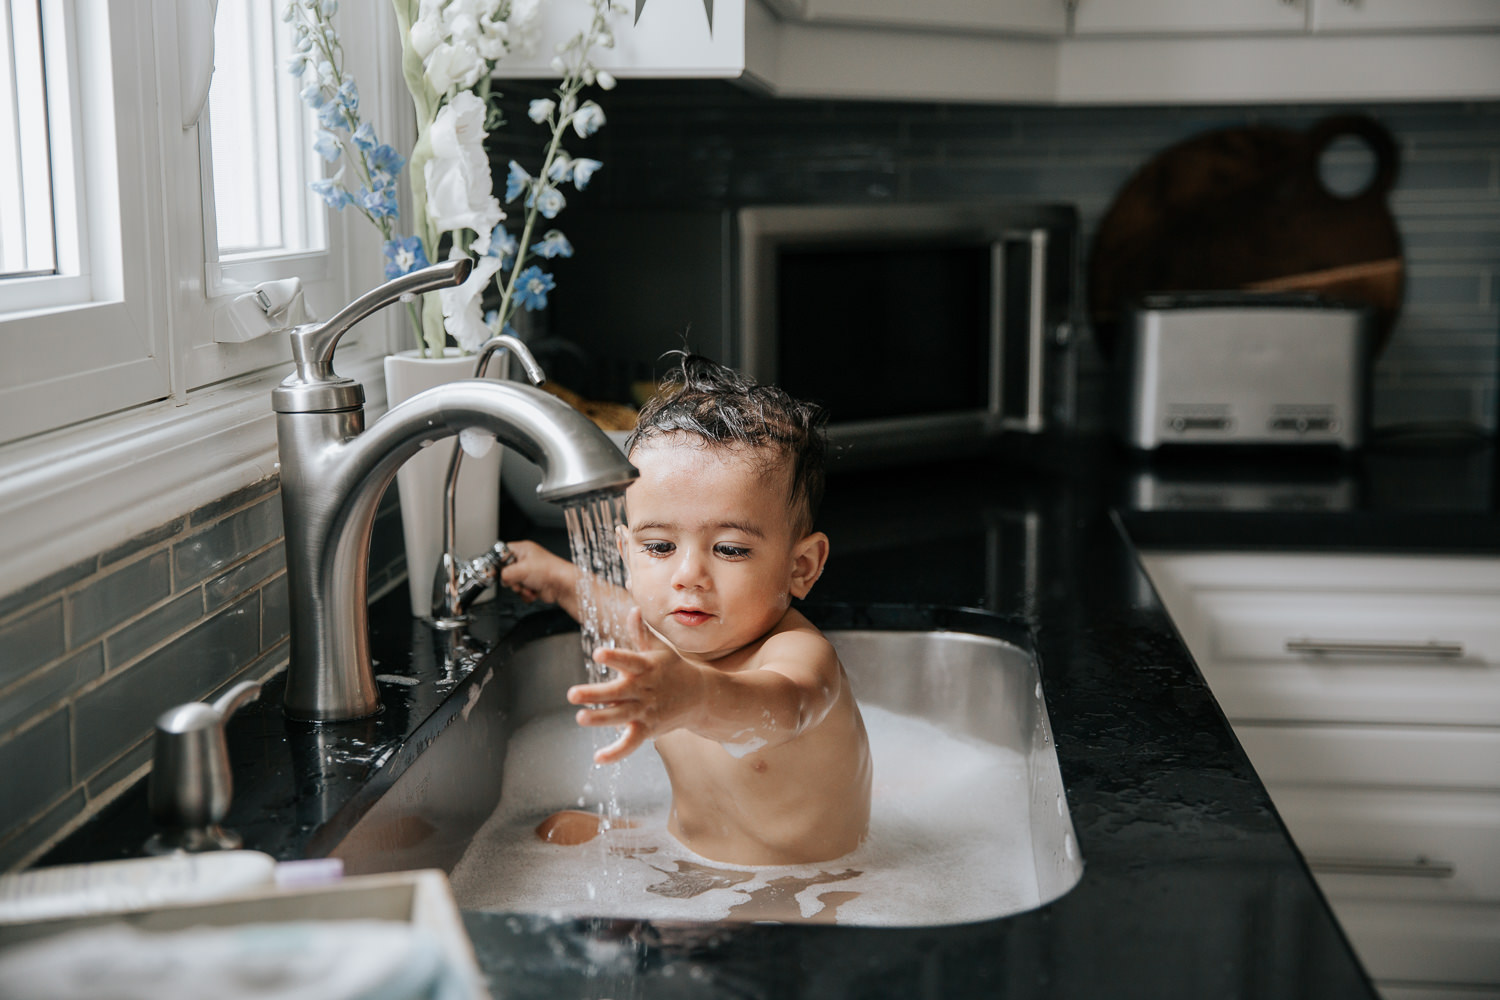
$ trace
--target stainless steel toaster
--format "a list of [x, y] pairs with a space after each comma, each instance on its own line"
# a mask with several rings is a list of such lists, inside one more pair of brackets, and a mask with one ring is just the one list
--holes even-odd
[[1366, 421], [1373, 315], [1366, 307], [1331, 302], [1313, 295], [1225, 292], [1147, 296], [1127, 310], [1117, 357], [1123, 392], [1120, 423], [1127, 444], [1146, 451], [1167, 444], [1321, 444], [1353, 449], [1362, 444]]

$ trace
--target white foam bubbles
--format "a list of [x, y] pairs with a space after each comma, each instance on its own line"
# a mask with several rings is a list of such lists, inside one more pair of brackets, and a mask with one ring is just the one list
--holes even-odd
[[[870, 835], [851, 855], [820, 865], [753, 868], [709, 861], [688, 850], [666, 831], [671, 790], [659, 758], [650, 744], [613, 768], [610, 785], [635, 827], [610, 829], [586, 845], [570, 847], [542, 843], [532, 830], [548, 814], [573, 803], [591, 779], [591, 734], [573, 723], [570, 711], [535, 720], [515, 734], [507, 757], [501, 806], [475, 837], [451, 876], [455, 895], [464, 909], [707, 921], [756, 916], [750, 904], [789, 885], [800, 885], [794, 903], [804, 919], [836, 907], [838, 923], [877, 926], [931, 925], [989, 919], [1037, 906], [1040, 901], [1030, 834], [1027, 760], [1014, 750], [949, 734], [928, 721], [864, 706], [875, 771]], [[697, 873], [691, 887], [714, 886], [694, 895], [663, 896], [665, 885], [682, 885], [684, 872]], [[697, 865], [721, 874], [703, 875]]]

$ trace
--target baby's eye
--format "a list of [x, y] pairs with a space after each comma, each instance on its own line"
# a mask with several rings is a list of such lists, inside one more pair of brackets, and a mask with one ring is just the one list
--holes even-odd
[[742, 559], [748, 557], [751, 551], [749, 547], [727, 543], [719, 543], [715, 545], [714, 550], [717, 554], [725, 558], [732, 559]]
[[650, 555], [654, 556], [663, 557], [671, 554], [675, 549], [675, 545], [667, 541], [649, 541], [642, 544], [643, 551]]

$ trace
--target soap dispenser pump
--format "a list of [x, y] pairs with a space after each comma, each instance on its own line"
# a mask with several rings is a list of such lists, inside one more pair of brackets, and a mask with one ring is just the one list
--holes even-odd
[[243, 845], [241, 836], [218, 825], [230, 809], [232, 782], [224, 724], [235, 711], [260, 695], [261, 684], [249, 680], [234, 685], [213, 703], [193, 702], [172, 707], [159, 716], [155, 725], [153, 763], [148, 782], [148, 800], [151, 817], [166, 828], [153, 835], [145, 846], [148, 854], [236, 849]]

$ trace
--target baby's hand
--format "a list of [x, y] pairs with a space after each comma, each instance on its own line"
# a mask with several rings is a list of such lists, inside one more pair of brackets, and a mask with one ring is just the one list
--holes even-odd
[[572, 563], [555, 555], [536, 543], [529, 541], [517, 541], [509, 544], [510, 551], [516, 556], [515, 560], [502, 568], [499, 583], [518, 594], [527, 604], [538, 600], [548, 603], [566, 605], [575, 597], [576, 573]]
[[596, 764], [618, 762], [643, 745], [646, 740], [689, 724], [700, 707], [706, 690], [699, 668], [687, 663], [645, 628], [638, 608], [629, 611], [627, 627], [638, 649], [600, 649], [593, 655], [596, 662], [615, 670], [619, 676], [600, 683], [573, 686], [568, 692], [569, 703], [586, 706], [576, 714], [577, 723], [584, 726], [617, 726], [626, 728], [618, 740], [594, 754]]

